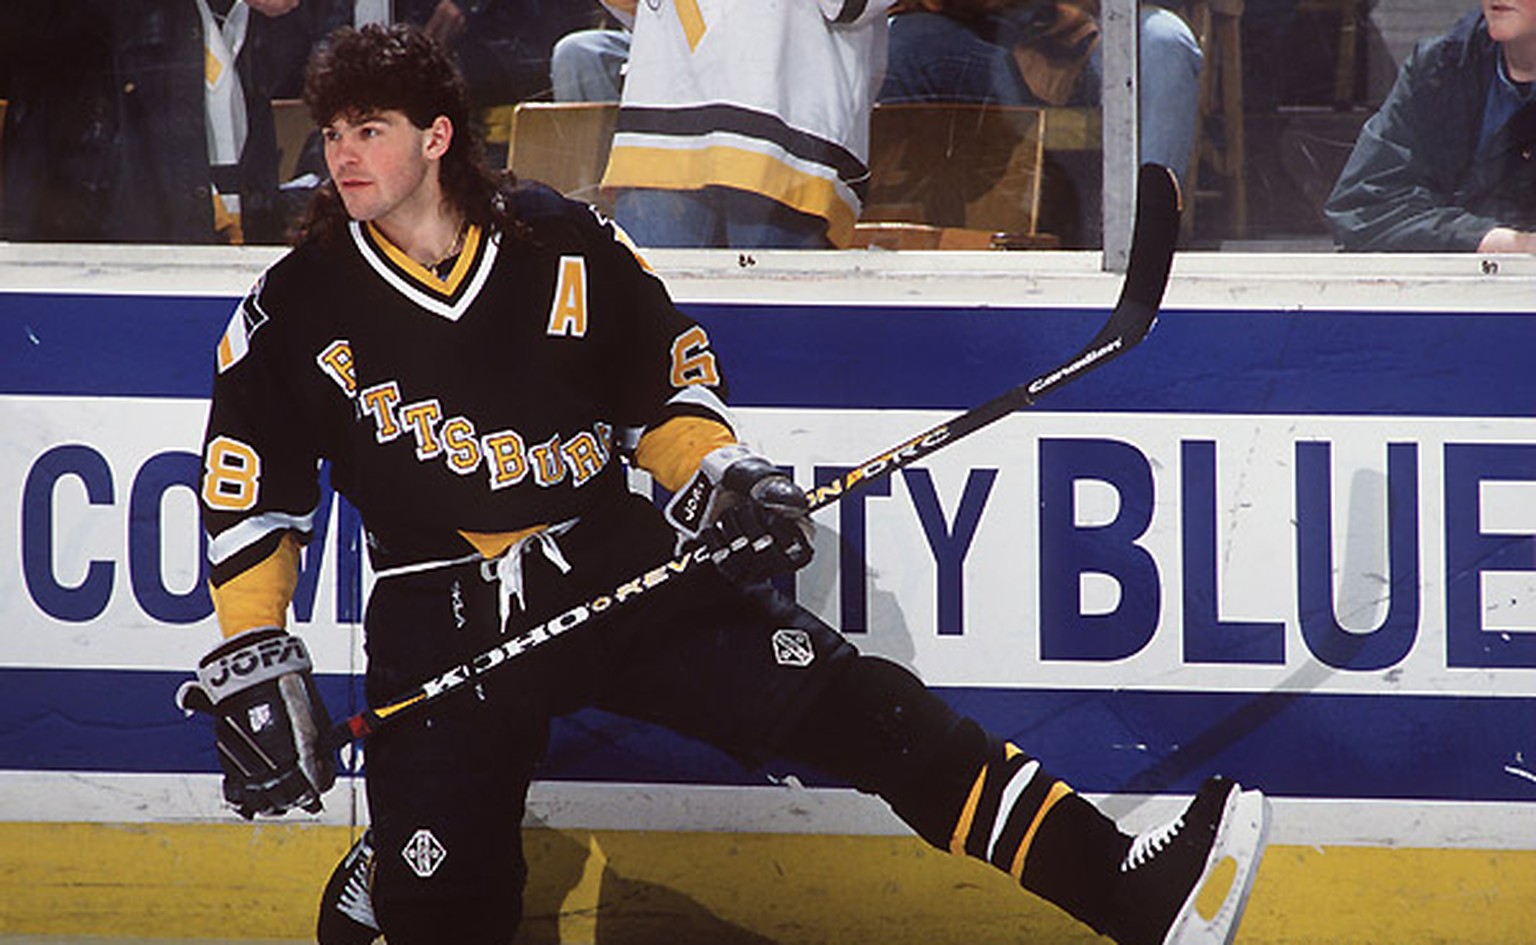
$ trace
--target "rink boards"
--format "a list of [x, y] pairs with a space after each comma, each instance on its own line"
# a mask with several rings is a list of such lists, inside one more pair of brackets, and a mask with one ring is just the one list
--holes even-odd
[[[1182, 258], [1190, 277], [1176, 280], [1157, 330], [1135, 351], [1037, 404], [819, 513], [818, 559], [795, 579], [798, 596], [862, 648], [906, 663], [953, 703], [1132, 820], [1155, 817], [1215, 770], [1264, 787], [1276, 800], [1275, 844], [1247, 935], [1288, 942], [1295, 911], [1263, 889], [1320, 890], [1332, 870], [1372, 876], [1384, 910], [1444, 881], [1463, 893], [1433, 911], [1448, 941], [1507, 941], [1510, 928], [1531, 928], [1536, 830], [1536, 321], [1529, 277], [1405, 278], [1370, 285], [1324, 274], [1230, 281]], [[0, 292], [0, 473], [0, 767], [0, 848], [49, 859], [86, 838], [105, 858], [141, 863], [143, 831], [244, 836], [219, 809], [209, 732], [170, 705], [175, 688], [213, 639], [193, 497], [212, 346], [260, 261], [243, 254], [168, 273], [137, 261]], [[1068, 358], [1102, 322], [1116, 280], [1070, 267], [1022, 277], [995, 266], [948, 280], [876, 260], [855, 271], [809, 270], [764, 259], [751, 272], [666, 256], [657, 264], [720, 352], [745, 436], [810, 487]], [[744, 772], [720, 754], [636, 723], [587, 712], [560, 725], [530, 811], [551, 837], [572, 837], [585, 870], [640, 834], [656, 838], [656, 862], [690, 861], [715, 830], [794, 862], [816, 861], [823, 844], [858, 844], [840, 857], [877, 875], [917, 855], [878, 804], [807, 772], [787, 788], [779, 770]], [[328, 492], [293, 611], [311, 647], [334, 715], [357, 709], [358, 623], [369, 580], [356, 513]], [[764, 930], [725, 889], [753, 881], [725, 870], [707, 878], [670, 865], [668, 888], [741, 927]], [[362, 799], [347, 780], [313, 830], [268, 851], [342, 846]], [[552, 900], [567, 915], [579, 882]], [[1322, 923], [1319, 933], [1350, 941], [1347, 927]]]

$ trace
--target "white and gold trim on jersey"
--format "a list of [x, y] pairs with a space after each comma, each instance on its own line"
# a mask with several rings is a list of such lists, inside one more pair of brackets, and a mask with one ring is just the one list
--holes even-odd
[[486, 232], [476, 225], [468, 226], [460, 254], [452, 269], [445, 277], [441, 277], [405, 254], [371, 224], [354, 221], [349, 224], [349, 231], [361, 256], [385, 282], [417, 306], [451, 321], [457, 321], [472, 304], [483, 287], [493, 267], [500, 244], [500, 234]]
[[773, 114], [719, 103], [701, 106], [668, 108], [628, 106], [621, 113], [603, 186], [691, 190], [707, 185], [730, 187], [767, 196], [797, 211], [828, 220], [828, 236], [835, 246], [848, 246], [868, 187], [869, 171], [863, 160], [842, 146], [793, 128]]
[[251, 336], [270, 319], [259, 303], [259, 296], [263, 283], [259, 280], [250, 294], [237, 305], [216, 349], [216, 363], [218, 372], [222, 373], [235, 365], [248, 353]]

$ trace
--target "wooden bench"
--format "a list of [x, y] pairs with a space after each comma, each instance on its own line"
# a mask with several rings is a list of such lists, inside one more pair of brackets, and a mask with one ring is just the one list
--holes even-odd
[[[871, 118], [870, 188], [854, 245], [911, 248], [1051, 247], [1057, 244], [1051, 235], [1038, 231], [1043, 161], [1048, 152], [1064, 157], [1076, 152], [1098, 152], [1101, 122], [1097, 108], [1013, 108], [967, 104], [914, 103], [876, 105]], [[539, 180], [569, 196], [611, 209], [611, 202], [600, 186], [618, 113], [617, 103], [525, 103], [493, 111], [492, 136], [507, 141], [507, 167], [520, 178]]]
[[602, 194], [600, 186], [607, 160], [618, 112], [617, 103], [566, 103], [524, 102], [512, 109], [507, 130], [508, 151], [507, 166], [517, 177], [540, 181], [571, 197], [610, 210], [612, 202]]
[[970, 235], [941, 233], [936, 245], [922, 248], [982, 248], [1009, 240], [1020, 246], [1041, 236], [1038, 229], [1046, 119], [1043, 109], [972, 104], [904, 103], [877, 105], [872, 112], [870, 134], [870, 186], [859, 224], [873, 235], [872, 224], [905, 224], [947, 230], [969, 231]]

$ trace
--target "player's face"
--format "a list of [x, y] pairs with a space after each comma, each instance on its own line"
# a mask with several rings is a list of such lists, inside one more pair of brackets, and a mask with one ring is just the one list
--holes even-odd
[[1491, 38], [1500, 43], [1520, 43], [1528, 46], [1536, 41], [1536, 0], [1482, 0], [1482, 8], [1487, 21]]
[[353, 219], [378, 223], [408, 220], [416, 213], [435, 210], [439, 195], [437, 188], [437, 160], [446, 152], [452, 126], [442, 116], [426, 129], [416, 128], [400, 110], [388, 110], [374, 114], [338, 117], [322, 129], [326, 163], [345, 208]]

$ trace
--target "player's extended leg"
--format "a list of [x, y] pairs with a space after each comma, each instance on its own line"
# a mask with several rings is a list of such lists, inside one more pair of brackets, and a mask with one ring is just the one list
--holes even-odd
[[862, 656], [847, 662], [843, 676], [832, 683], [780, 746], [788, 757], [814, 765], [884, 799], [923, 839], [939, 848], [980, 859], [1012, 875], [1021, 885], [1123, 945], [1224, 945], [1233, 939], [1264, 846], [1268, 805], [1263, 796], [1219, 777], [1209, 780], [1179, 818], [1135, 838], [1022, 751], [987, 734], [972, 720], [959, 716], [904, 668], [878, 658]]

